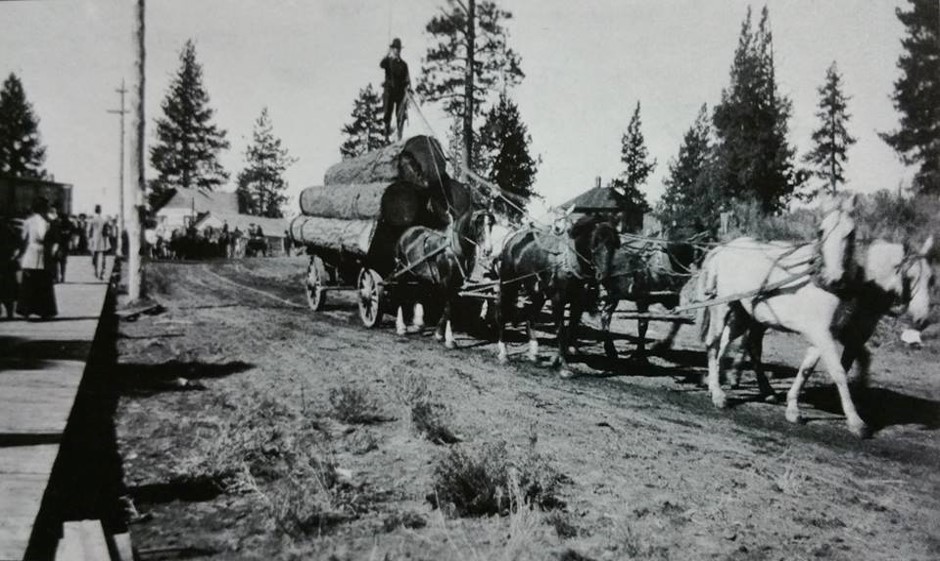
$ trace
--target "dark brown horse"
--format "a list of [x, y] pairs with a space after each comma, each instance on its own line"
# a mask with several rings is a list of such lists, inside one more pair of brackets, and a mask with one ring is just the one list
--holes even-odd
[[[528, 358], [533, 362], [537, 360], [538, 344], [532, 324], [547, 299], [551, 301], [553, 318], [556, 326], [558, 352], [555, 362], [564, 378], [571, 374], [567, 369], [567, 333], [575, 330], [582, 314], [592, 297], [592, 292], [609, 274], [613, 254], [620, 244], [616, 229], [602, 218], [588, 217], [574, 224], [566, 234], [554, 234], [534, 229], [523, 229], [506, 239], [499, 261], [500, 288], [496, 305], [496, 322], [498, 329], [498, 350], [500, 362], [506, 362], [507, 356], [504, 335], [506, 321], [514, 319], [518, 295], [523, 294], [529, 298], [521, 317], [525, 320], [529, 346]], [[565, 329], [564, 316], [565, 306], [570, 304], [569, 328]]]
[[[451, 320], [452, 307], [474, 266], [478, 249], [483, 253], [490, 251], [490, 232], [495, 219], [489, 210], [467, 210], [456, 218], [443, 232], [422, 226], [415, 226], [405, 231], [396, 243], [396, 257], [398, 270], [402, 272], [401, 281], [413, 283], [411, 289], [399, 290], [398, 331], [404, 335], [403, 304], [410, 303], [417, 304], [430, 301], [443, 304], [443, 310], [434, 337], [445, 341], [446, 348], [454, 348], [454, 341]], [[420, 316], [416, 311], [415, 324], [421, 323]]]
[[[646, 313], [652, 304], [660, 304], [671, 310], [680, 304], [680, 290], [690, 281], [698, 254], [693, 244], [686, 242], [675, 242], [635, 238], [626, 240], [614, 254], [611, 273], [603, 284], [605, 291], [601, 313], [601, 328], [603, 333], [605, 350], [608, 357], [616, 358], [617, 354], [610, 332], [610, 325], [613, 314], [622, 299], [635, 302], [638, 313]], [[638, 339], [635, 359], [646, 360], [645, 340], [649, 321], [641, 318], [638, 322]], [[674, 323], [665, 340], [658, 342], [654, 347], [669, 349], [681, 323]]]

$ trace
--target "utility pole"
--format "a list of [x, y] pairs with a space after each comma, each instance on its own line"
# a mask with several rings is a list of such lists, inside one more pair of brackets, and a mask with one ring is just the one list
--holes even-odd
[[116, 253], [118, 260], [124, 255], [127, 248], [124, 245], [125, 221], [125, 182], [124, 178], [125, 162], [125, 116], [128, 112], [125, 108], [125, 95], [128, 91], [125, 86], [123, 78], [121, 88], [116, 90], [120, 95], [121, 101], [120, 110], [107, 110], [108, 113], [120, 115], [120, 155], [119, 178], [118, 248]]
[[141, 239], [140, 216], [146, 190], [145, 163], [145, 6], [145, 0], [135, 0], [135, 53], [136, 83], [133, 112], [134, 124], [133, 148], [131, 152], [132, 169], [136, 170], [136, 188], [132, 190], [131, 201], [133, 209], [129, 216], [128, 225], [128, 248], [127, 275], [128, 301], [137, 301], [141, 294], [141, 274], [140, 251]]
[[[473, 123], [474, 101], [474, 72], [475, 50], [475, 0], [467, 0], [466, 12], [467, 16], [466, 43], [467, 55], [465, 78], [465, 101], [463, 125], [464, 147], [464, 164], [465, 170], [470, 170], [471, 158], [473, 151]], [[464, 172], [464, 181], [469, 180]]]

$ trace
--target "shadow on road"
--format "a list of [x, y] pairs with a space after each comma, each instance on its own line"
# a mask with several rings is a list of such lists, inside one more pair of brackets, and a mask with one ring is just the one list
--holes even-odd
[[[254, 365], [240, 361], [224, 363], [211, 363], [171, 361], [163, 364], [146, 364], [124, 363], [116, 365], [115, 378], [118, 382], [120, 392], [124, 395], [143, 397], [163, 392], [199, 389], [199, 385], [188, 383], [193, 380], [219, 378], [246, 371], [254, 367]], [[179, 379], [184, 379], [187, 383], [179, 383]]]
[[[870, 387], [863, 390], [853, 392], [853, 397], [860, 415], [875, 431], [898, 425], [919, 425], [928, 430], [940, 429], [940, 402], [903, 394], [888, 388]], [[839, 415], [843, 414], [837, 391], [833, 385], [805, 388], [800, 400], [818, 409]]]

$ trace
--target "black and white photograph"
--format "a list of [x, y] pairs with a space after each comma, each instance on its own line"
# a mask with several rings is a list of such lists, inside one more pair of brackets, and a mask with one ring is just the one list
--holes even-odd
[[327, 561], [935, 561], [940, 559], [940, 37], [940, 0], [593, 0], [0, 0], [0, 561], [322, 560]]

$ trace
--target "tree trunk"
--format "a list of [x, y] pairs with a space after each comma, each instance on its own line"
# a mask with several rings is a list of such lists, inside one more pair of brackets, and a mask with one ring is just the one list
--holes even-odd
[[[465, 170], [470, 170], [471, 159], [473, 152], [473, 125], [474, 103], [474, 72], [475, 50], [475, 0], [468, 0], [467, 9], [467, 28], [466, 32], [467, 50], [467, 55], [465, 77], [465, 101], [463, 125], [464, 149], [464, 162]], [[463, 180], [468, 181], [467, 177], [463, 174]]]

